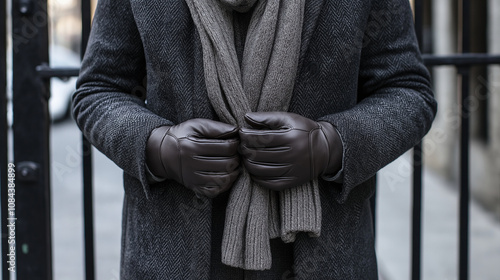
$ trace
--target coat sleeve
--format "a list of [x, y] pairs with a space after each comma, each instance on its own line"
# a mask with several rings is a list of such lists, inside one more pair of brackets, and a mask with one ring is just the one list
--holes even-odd
[[173, 125], [170, 121], [160, 117], [147, 109], [145, 105], [146, 85], [146, 70], [144, 53], [140, 36], [135, 23], [130, 4], [128, 0], [100, 0], [97, 7], [86, 53], [82, 65], [77, 85], [77, 90], [73, 96], [73, 114], [77, 124], [87, 139], [99, 150], [126, 172], [140, 181], [148, 197], [149, 187], [145, 165], [145, 146], [150, 133], [154, 128], [164, 125]]
[[338, 201], [344, 202], [353, 188], [375, 175], [377, 171], [417, 144], [428, 131], [438, 108], [431, 89], [427, 68], [423, 65], [414, 31], [413, 18], [408, 0], [373, 0], [371, 12], [365, 29], [359, 69], [358, 88], [358, 103], [353, 107], [345, 111], [323, 117], [319, 119], [332, 123], [338, 130], [343, 142], [343, 154], [342, 188]]

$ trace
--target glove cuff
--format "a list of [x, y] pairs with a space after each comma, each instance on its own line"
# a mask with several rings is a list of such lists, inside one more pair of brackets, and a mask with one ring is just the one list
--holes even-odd
[[342, 166], [342, 161], [343, 151], [342, 142], [339, 134], [336, 128], [329, 122], [321, 121], [319, 123], [324, 134], [327, 140], [328, 152], [329, 157], [328, 164], [320, 175], [335, 174], [339, 172]]
[[162, 126], [154, 129], [151, 133], [148, 139], [146, 146], [146, 163], [149, 169], [154, 175], [165, 178], [168, 178], [167, 174], [162, 163], [161, 155], [161, 146], [171, 126]]

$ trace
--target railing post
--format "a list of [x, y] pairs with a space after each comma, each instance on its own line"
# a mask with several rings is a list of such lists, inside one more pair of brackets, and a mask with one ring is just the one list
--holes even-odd
[[50, 121], [48, 112], [49, 82], [42, 79], [36, 72], [36, 66], [48, 62], [48, 29], [47, 0], [20, 0], [12, 2], [13, 82], [13, 107], [14, 123], [13, 127], [14, 145], [14, 162], [16, 166], [16, 235], [17, 279], [21, 280], [30, 279], [52, 279], [51, 219], [50, 200], [49, 133]]
[[[469, 279], [469, 200], [470, 195], [469, 190], [469, 150], [470, 112], [468, 103], [469, 95], [469, 81], [470, 67], [461, 67], [457, 69], [461, 77], [461, 119], [460, 142], [460, 189], [459, 212], [459, 280], [465, 280]], [[467, 0], [461, 0], [461, 6], [460, 8], [462, 20], [461, 49], [462, 53], [468, 53], [470, 49], [470, 2]]]
[[[422, 206], [422, 167], [423, 163], [422, 148], [422, 142], [421, 142], [415, 146], [413, 150], [413, 175], [412, 182], [413, 186], [412, 217], [412, 234], [411, 257], [411, 280], [417, 280], [421, 279], [421, 242], [422, 238], [421, 236], [422, 232], [421, 228], [422, 222], [421, 216]], [[424, 23], [423, 19], [424, 5], [424, 0], [415, 0], [415, 30], [420, 49], [421, 51], [423, 47], [423, 27]]]
[[[84, 228], [85, 276], [85, 280], [95, 280], [94, 241], [93, 197], [92, 170], [92, 147], [89, 141], [82, 135], [83, 163], [83, 194], [84, 216]], [[82, 0], [81, 3], [82, 30], [81, 47], [81, 56], [82, 60], [86, 49], [89, 37], [91, 25], [91, 6], [90, 0]]]
[[[460, 143], [460, 183], [459, 224], [459, 280], [465, 280], [469, 279], [469, 199], [470, 195], [469, 186], [469, 138], [470, 126], [469, 93], [470, 66], [468, 67], [459, 67], [458, 71], [461, 76], [461, 120]], [[461, 5], [460, 9], [462, 18], [461, 53], [470, 53], [470, 0], [461, 0]]]

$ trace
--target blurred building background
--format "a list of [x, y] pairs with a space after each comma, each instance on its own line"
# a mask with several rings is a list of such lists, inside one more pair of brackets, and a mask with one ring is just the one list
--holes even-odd
[[[500, 66], [494, 66], [486, 67], [478, 66], [472, 68], [470, 89], [471, 95], [469, 99], [471, 130], [471, 192], [473, 196], [480, 204], [500, 218]], [[438, 114], [431, 131], [426, 138], [424, 145], [425, 154], [428, 165], [453, 183], [458, 182], [459, 174], [459, 131], [460, 79], [454, 66], [441, 66], [432, 68], [433, 82], [436, 96], [439, 105]], [[423, 52], [442, 55], [460, 53], [461, 37], [461, 19], [457, 18], [459, 1], [449, 0], [427, 0], [428, 18], [426, 18], [427, 32], [426, 42]], [[471, 4], [471, 52], [480, 53], [500, 53], [500, 0], [473, 0]]]
[[[51, 32], [50, 36], [51, 44], [64, 47], [73, 51], [78, 54], [80, 53], [81, 23], [80, 0], [48, 0], [48, 11], [50, 19], [50, 28]], [[92, 11], [94, 11], [97, 0], [92, 0]]]

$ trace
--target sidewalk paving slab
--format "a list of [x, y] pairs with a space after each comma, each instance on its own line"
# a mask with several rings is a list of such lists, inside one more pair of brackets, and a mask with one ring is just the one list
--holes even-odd
[[[411, 251], [411, 209], [412, 205], [411, 166], [411, 153], [408, 152], [379, 172], [378, 177], [377, 218], [377, 251], [379, 267], [386, 280], [410, 279]], [[458, 225], [459, 195], [456, 187], [431, 171], [424, 170], [423, 180], [422, 251], [422, 279], [429, 280], [447, 280], [458, 279]], [[491, 280], [500, 280], [500, 222], [475, 202], [471, 200], [470, 207], [470, 279]]]

